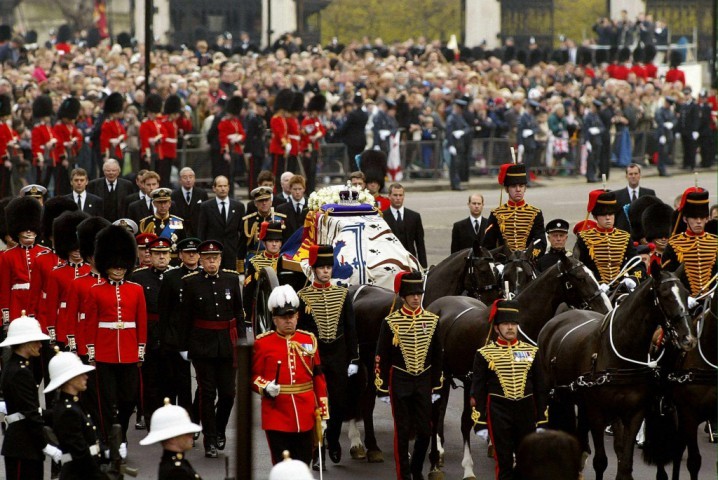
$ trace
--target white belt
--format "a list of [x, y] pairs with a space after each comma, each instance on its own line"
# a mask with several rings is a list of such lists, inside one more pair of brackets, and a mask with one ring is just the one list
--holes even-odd
[[11, 288], [11, 290], [29, 290], [30, 288], [30, 283], [23, 283], [21, 284], [14, 284]]
[[[91, 455], [91, 456], [95, 456], [99, 454], [100, 453], [100, 449], [99, 445], [95, 444], [89, 447], [89, 451]], [[73, 460], [72, 455], [68, 453], [64, 453], [62, 456], [61, 461], [63, 464], [71, 462]]]
[[119, 330], [121, 329], [136, 328], [136, 322], [125, 322], [119, 321], [117, 322], [99, 322], [98, 325], [99, 328], [111, 329], [115, 329]]
[[26, 418], [23, 413], [17, 412], [16, 413], [9, 415], [5, 415], [4, 420], [7, 425], [9, 425], [15, 422], [22, 420]]
[[299, 140], [300, 138], [300, 136], [294, 135], [288, 135], [288, 139], [289, 138], [293, 140]]

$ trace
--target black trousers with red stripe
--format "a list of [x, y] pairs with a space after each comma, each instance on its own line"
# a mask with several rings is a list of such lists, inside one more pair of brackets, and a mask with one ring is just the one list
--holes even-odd
[[270, 451], [272, 463], [275, 464], [283, 460], [283, 451], [289, 451], [290, 458], [301, 461], [309, 465], [312, 457], [314, 430], [311, 429], [305, 432], [286, 432], [271, 430], [265, 431]]
[[490, 395], [487, 406], [487, 421], [490, 435], [495, 448], [496, 470], [496, 479], [501, 480], [512, 480], [516, 478], [514, 471], [514, 455], [517, 451], [522, 438], [536, 430], [536, 420], [533, 396], [529, 396], [519, 400], [512, 400], [501, 397]]
[[137, 363], [129, 363], [125, 364], [96, 362], [96, 376], [100, 408], [102, 439], [106, 442], [111, 431], [112, 423], [118, 423], [122, 426], [123, 442], [127, 442], [127, 432], [130, 420], [139, 396], [140, 374], [140, 369]]
[[[236, 369], [233, 365], [233, 358], [202, 358], [191, 360], [195, 369], [199, 391], [199, 405], [200, 417], [203, 429], [205, 448], [210, 444], [216, 445], [217, 433], [224, 435], [234, 403], [236, 388]], [[217, 400], [215, 408], [215, 398]]]
[[44, 480], [44, 460], [34, 460], [22, 459], [14, 457], [9, 457], [4, 457], [6, 476], [8, 480]]
[[[420, 477], [431, 437], [431, 398], [432, 390], [430, 370], [419, 376], [414, 376], [392, 368], [390, 383], [391, 404], [394, 420], [394, 452], [397, 471], [397, 480], [411, 480], [413, 476]], [[409, 443], [412, 433], [415, 433], [414, 449], [409, 462]]]

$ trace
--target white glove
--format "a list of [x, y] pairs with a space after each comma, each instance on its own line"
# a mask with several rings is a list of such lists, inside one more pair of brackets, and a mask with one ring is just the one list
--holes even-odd
[[659, 142], [662, 146], [663, 145], [666, 143], [666, 137], [663, 135], [659, 137]]
[[390, 134], [391, 133], [390, 130], [379, 130], [379, 134], [380, 138], [382, 141], [386, 139]]
[[183, 360], [188, 361], [190, 361], [188, 357], [188, 351], [182, 351], [180, 352], [179, 352]]
[[523, 129], [522, 132], [522, 136], [523, 138], [527, 138], [533, 135], [534, 133], [535, 132], [531, 129]]
[[490, 441], [489, 440], [489, 433], [488, 429], [484, 428], [476, 432], [476, 435], [480, 438], [486, 442]]
[[586, 142], [585, 144], [586, 150], [590, 153], [592, 151], [592, 147], [590, 142]]
[[4, 401], [0, 401], [0, 413], [7, 415], [7, 409], [6, 404]]
[[536, 433], [542, 433], [546, 431], [546, 429], [542, 428], [541, 429], [540, 427], [536, 429]]
[[325, 420], [321, 420], [321, 427], [323, 432], [327, 430], [327, 421]]
[[264, 387], [264, 391], [272, 398], [274, 398], [278, 396], [280, 392], [281, 388], [279, 384], [276, 383], [276, 381], [272, 381]]
[[431, 398], [432, 403], [434, 403], [440, 399], [441, 395], [439, 394], [433, 394], [432, 393]]
[[610, 288], [607, 284], [603, 283], [602, 282], [599, 286], [599, 290], [603, 293], [607, 293], [608, 292]]
[[451, 133], [453, 135], [455, 139], [461, 139], [464, 135], [466, 133], [462, 130], [457, 130]]
[[693, 133], [692, 131], [692, 136], [693, 140], [697, 140], [699, 137], [699, 132], [695, 131]]
[[61, 461], [63, 453], [60, 449], [48, 443], [43, 449], [43, 453], [52, 458], [52, 460], [58, 463]]
[[245, 279], [246, 278], [244, 274], [240, 274], [239, 277], [239, 279], [240, 285], [244, 285]]
[[118, 449], [118, 452], [120, 456], [122, 459], [126, 459], [128, 451], [127, 450], [127, 443], [123, 442], [124, 443], [121, 443]]
[[450, 146], [449, 149], [448, 148], [450, 154], [454, 156], [457, 155], [457, 150], [454, 146]]
[[285, 154], [287, 154], [288, 155], [291, 151], [291, 142], [290, 142], [285, 145]]
[[380, 397], [379, 400], [386, 404], [389, 405], [391, 404], [390, 396], [386, 395], [388, 396]]
[[588, 130], [591, 135], [596, 135], [600, 134], [600, 128], [596, 127], [590, 127]]
[[694, 297], [690, 296], [688, 296], [687, 300], [687, 304], [689, 309], [692, 309], [698, 306], [700, 304], [699, 303]]
[[673, 129], [674, 124], [671, 122], [664, 122], [663, 127], [669, 130]]
[[347, 373], [350, 377], [358, 373], [358, 365], [354, 364], [349, 364], [348, 367]]
[[631, 291], [636, 288], [636, 281], [631, 278], [624, 278], [621, 282], [623, 285], [627, 287]]
[[501, 264], [496, 264], [495, 268], [500, 277], [500, 274], [501, 276], [505, 267], [505, 265]]

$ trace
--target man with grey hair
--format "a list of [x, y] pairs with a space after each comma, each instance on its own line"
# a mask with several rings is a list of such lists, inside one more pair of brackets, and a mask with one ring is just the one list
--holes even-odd
[[281, 192], [278, 193], [277, 196], [279, 200], [284, 200], [284, 202], [291, 201], [291, 190], [289, 182], [294, 175], [294, 173], [290, 171], [285, 171], [280, 177]]
[[130, 181], [120, 177], [120, 163], [116, 160], [111, 158], [104, 161], [102, 168], [103, 176], [93, 180], [88, 184], [87, 191], [100, 197], [103, 201], [103, 215], [108, 221], [113, 222], [120, 218], [121, 204], [123, 199], [134, 191], [134, 186]]
[[195, 185], [196, 181], [195, 173], [191, 167], [184, 167], [179, 172], [180, 187], [176, 189], [172, 192], [171, 197], [173, 203], [174, 213], [185, 220], [185, 226], [188, 236], [197, 236], [199, 225], [200, 205], [208, 199], [208, 193], [203, 189]]

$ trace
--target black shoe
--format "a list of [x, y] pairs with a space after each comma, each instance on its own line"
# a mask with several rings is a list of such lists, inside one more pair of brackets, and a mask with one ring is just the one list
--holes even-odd
[[456, 191], [465, 191], [466, 189], [465, 187], [461, 186], [454, 186], [456, 187], [452, 187], [451, 190]]
[[[311, 465], [313, 471], [319, 471], [320, 469], [319, 454], [319, 449], [315, 449], [314, 451], [312, 460]], [[322, 449], [322, 469], [323, 471], [327, 471], [327, 467], [326, 462], [324, 456], [324, 449]]]
[[146, 430], [147, 428], [147, 426], [144, 417], [139, 417], [139, 418], [135, 425], [135, 429], [138, 430]]
[[201, 432], [196, 432], [193, 434], [193, 438], [195, 441], [199, 439], [200, 435]]
[[218, 453], [217, 448], [215, 445], [211, 444], [205, 447], [205, 457], [210, 458], [218, 458]]
[[216, 445], [219, 450], [224, 450], [224, 449], [226, 445], [226, 435], [222, 433], [218, 433], [217, 436], [217, 441]]
[[341, 445], [337, 444], [333, 449], [333, 447], [329, 447], [328, 449], [328, 453], [329, 457], [334, 464], [335, 464], [339, 463], [341, 459], [342, 453]]
[[659, 173], [659, 176], [662, 177], [671, 177], [672, 175], [668, 173]]

